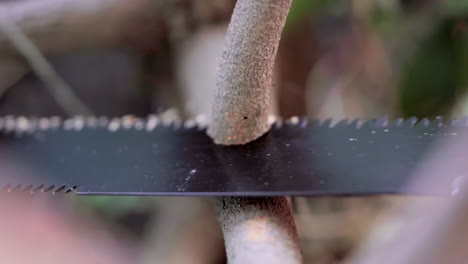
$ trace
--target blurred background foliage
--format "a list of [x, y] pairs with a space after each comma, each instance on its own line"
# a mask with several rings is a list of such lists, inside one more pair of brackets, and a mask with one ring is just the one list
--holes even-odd
[[[278, 54], [275, 81], [278, 105], [275, 113], [286, 118], [296, 115], [314, 118], [376, 118], [385, 115], [391, 117], [433, 117], [441, 115], [451, 118], [468, 114], [468, 0], [294, 0], [287, 22]], [[97, 115], [117, 116], [127, 114], [144, 116], [154, 112], [170, 118], [193, 118], [204, 111], [191, 106], [197, 100], [203, 100], [198, 105], [207, 105], [215, 83], [216, 64], [223, 43], [224, 33], [235, 1], [181, 0], [161, 1], [153, 9], [157, 18], [144, 20], [122, 38], [123, 45], [76, 48], [64, 52], [45, 54], [59, 75], [73, 88], [79, 99]], [[299, 199], [297, 217], [307, 263], [341, 263], [362, 239], [380, 213], [401, 203], [401, 199], [378, 197], [349, 199], [333, 198]], [[94, 217], [115, 229], [130, 231], [133, 243], [152, 243], [152, 230], [162, 230], [160, 216], [168, 212], [169, 199], [145, 197], [82, 197], [70, 196], [69, 203], [84, 217]], [[10, 77], [13, 66], [0, 66], [0, 115], [48, 116], [52, 115], [67, 116], [60, 102], [50, 96], [47, 87], [28, 69], [13, 81], [1, 81]], [[178, 200], [170, 210], [184, 210], [206, 205]], [[324, 226], [328, 233], [307, 230], [311, 224]], [[10, 59], [10, 54], [1, 54], [5, 46], [0, 45], [0, 55]], [[179, 217], [192, 220], [193, 214]], [[156, 240], [155, 247], [164, 242]], [[174, 231], [171, 235], [182, 235]]]

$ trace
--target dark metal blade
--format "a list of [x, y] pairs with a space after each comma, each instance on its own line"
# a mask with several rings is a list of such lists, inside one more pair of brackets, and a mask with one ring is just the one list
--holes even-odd
[[[147, 129], [151, 120], [122, 129], [122, 123], [87, 126], [83, 125], [67, 127], [66, 123], [57, 128], [37, 129], [29, 133], [10, 128], [3, 124], [3, 134], [0, 138], [0, 188], [36, 191], [67, 191], [76, 187], [76, 194], [109, 195], [207, 195], [211, 196], [234, 195], [361, 195], [406, 193], [405, 187], [418, 164], [428, 152], [434, 141], [456, 141], [468, 136], [468, 127], [461, 121], [455, 121], [450, 125], [443, 125], [439, 122], [422, 121], [415, 125], [414, 119], [391, 122], [368, 122], [357, 128], [357, 122], [340, 122], [334, 127], [330, 128], [328, 123], [313, 122], [309, 124], [303, 121], [274, 125], [270, 132], [255, 142], [243, 146], [229, 147], [214, 145], [203, 129], [197, 127], [186, 128], [175, 125], [161, 125]], [[446, 180], [437, 191], [411, 189], [413, 194], [449, 194], [455, 175], [439, 175]]]

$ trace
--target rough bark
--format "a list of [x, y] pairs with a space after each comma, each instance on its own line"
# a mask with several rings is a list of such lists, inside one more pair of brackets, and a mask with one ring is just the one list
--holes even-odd
[[[274, 61], [285, 20], [292, 0], [238, 0], [228, 29], [224, 50], [220, 62], [217, 83], [217, 88], [212, 115], [212, 121], [207, 132], [217, 144], [230, 145], [244, 144], [253, 141], [269, 130], [268, 117], [271, 106], [272, 78]], [[216, 200], [216, 205], [224, 236], [228, 263], [232, 264], [255, 263], [302, 263], [302, 255], [293, 216], [286, 197], [225, 197]]]
[[212, 137], [217, 144], [230, 145], [244, 144], [256, 139], [268, 131], [269, 127], [268, 118], [271, 102], [271, 90], [274, 61], [277, 51], [281, 34], [292, 0], [239, 0], [236, 5], [228, 28], [224, 50], [220, 61], [217, 82], [217, 88], [212, 115], [212, 123], [208, 130], [208, 134]]
[[228, 263], [232, 264], [249, 263], [289, 264], [298, 263], [302, 263], [302, 254], [299, 245], [299, 241], [294, 220], [286, 197], [226, 197], [228, 198], [217, 199], [217, 208], [219, 221], [222, 223], [222, 230], [224, 234]]

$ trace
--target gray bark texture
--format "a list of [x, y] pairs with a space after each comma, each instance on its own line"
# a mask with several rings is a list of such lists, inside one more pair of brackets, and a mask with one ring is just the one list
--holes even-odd
[[[225, 145], [236, 145], [245, 144], [254, 140], [261, 136], [269, 130], [268, 117], [271, 106], [272, 79], [274, 62], [281, 35], [292, 0], [238, 0], [235, 7], [228, 29], [224, 48], [219, 65], [217, 80], [217, 88], [213, 106], [212, 121], [208, 129], [208, 133], [213, 139], [215, 143]], [[233, 264], [259, 263], [280, 264], [293, 264], [302, 263], [302, 254], [294, 221], [287, 199], [283, 197], [226, 197], [216, 199], [216, 206], [224, 237], [228, 263]]]
[[234, 145], [245, 144], [258, 138], [269, 130], [268, 118], [271, 102], [272, 79], [274, 63], [281, 35], [292, 0], [238, 0], [235, 7], [227, 33], [225, 47], [220, 61], [217, 82], [217, 89], [214, 102], [212, 117], [212, 122], [207, 133], [213, 138], [215, 143], [225, 145]]
[[269, 264], [295, 264], [302, 263], [302, 253], [299, 244], [299, 240], [293, 216], [292, 216], [288, 202], [285, 197], [228, 197], [215, 200], [219, 220], [222, 224], [222, 230], [224, 235], [228, 264], [268, 263]]

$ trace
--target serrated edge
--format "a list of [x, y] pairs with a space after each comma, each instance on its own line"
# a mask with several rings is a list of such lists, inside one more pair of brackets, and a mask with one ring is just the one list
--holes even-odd
[[157, 115], [150, 115], [145, 118], [142, 118], [131, 115], [127, 115], [120, 117], [89, 117], [77, 116], [64, 119], [57, 117], [43, 117], [39, 118], [20, 116], [17, 117], [9, 115], [0, 118], [0, 133], [7, 134], [30, 134], [39, 131], [61, 130], [70, 131], [80, 131], [84, 129], [105, 128], [112, 132], [123, 130], [138, 130], [150, 132], [159, 128], [170, 128], [175, 130], [184, 129], [194, 129], [203, 130], [207, 128], [208, 124], [207, 118], [200, 116], [190, 119], [184, 121], [176, 119], [166, 118], [162, 118]]
[[[146, 118], [140, 118], [132, 116], [124, 116], [120, 118], [94, 117], [83, 117], [79, 116], [63, 120], [57, 117], [45, 118], [27, 118], [23, 116], [13, 117], [15, 116], [0, 117], [0, 132], [8, 133], [12, 132], [19, 133], [31, 133], [35, 131], [40, 131], [61, 129], [73, 131], [80, 131], [84, 129], [91, 129], [99, 127], [110, 129], [108, 131], [127, 130], [135, 129], [150, 132], [162, 127], [169, 128], [176, 130], [181, 129], [197, 129], [202, 130], [206, 128], [208, 124], [206, 117], [198, 117], [194, 119], [189, 119], [184, 122], [176, 120], [162, 122], [157, 115], [151, 115]], [[308, 119], [304, 117], [293, 117], [284, 121], [280, 118], [275, 117], [272, 126], [278, 128], [285, 126], [304, 127], [319, 127], [329, 129], [344, 127], [357, 129], [368, 128], [415, 127], [414, 126], [424, 127], [459, 126], [468, 126], [468, 117], [464, 117], [459, 119], [445, 120], [440, 117], [435, 118], [431, 120], [427, 118], [419, 119], [412, 117], [404, 119], [400, 118], [390, 120], [386, 117], [364, 121], [357, 119], [351, 121], [347, 119], [341, 119], [336, 122], [332, 119]], [[39, 192], [56, 194], [57, 193], [69, 193], [74, 191], [78, 187], [69, 185], [20, 185], [4, 184], [0, 186], [0, 191], [7, 192], [16, 192], [20, 191], [34, 193]]]
[[[0, 133], [7, 134], [11, 133], [20, 135], [34, 133], [38, 131], [46, 131], [62, 129], [68, 131], [80, 131], [84, 129], [106, 128], [111, 132], [126, 130], [134, 130], [151, 132], [159, 128], [168, 128], [176, 130], [185, 129], [194, 129], [203, 130], [207, 128], [209, 123], [207, 118], [203, 116], [198, 116], [192, 119], [185, 120], [171, 119], [166, 118], [164, 119], [157, 115], [150, 115], [145, 118], [142, 118], [131, 115], [111, 118], [105, 117], [89, 117], [77, 116], [70, 118], [64, 119], [54, 116], [46, 118], [44, 117], [38, 118], [34, 117], [16, 116], [9, 115], [0, 118]], [[284, 120], [278, 117], [273, 116], [268, 120], [273, 128], [280, 129], [283, 125], [292, 126], [308, 127], [313, 126], [325, 128], [353, 127], [357, 128], [376, 127], [400, 127], [404, 126], [408, 127], [419, 126], [425, 127], [432, 126], [438, 127], [443, 126], [468, 126], [468, 117], [458, 118], [460, 119], [445, 120], [441, 117], [430, 119], [426, 118], [418, 119], [414, 117], [389, 119], [385, 116], [377, 119], [373, 119], [365, 121], [358, 119], [351, 120], [347, 119], [311, 119], [295, 116]]]
[[69, 185], [63, 184], [59, 185], [53, 184], [48, 185], [44, 184], [37, 184], [35, 185], [31, 184], [25, 185], [27, 184], [19, 184], [13, 185], [8, 183], [1, 185], [0, 192], [9, 192], [13, 193], [18, 192], [28, 192], [32, 194], [37, 193], [51, 193], [55, 195], [55, 194], [62, 193], [67, 194], [73, 192], [77, 189], [77, 185]]

